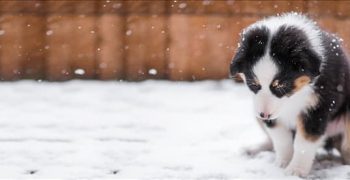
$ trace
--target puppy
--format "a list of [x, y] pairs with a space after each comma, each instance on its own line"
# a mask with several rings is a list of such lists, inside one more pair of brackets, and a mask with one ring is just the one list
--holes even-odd
[[240, 45], [231, 63], [230, 70], [232, 75], [240, 74], [253, 95], [255, 113], [258, 121], [268, 136], [267, 141], [254, 151], [274, 149], [276, 156], [275, 163], [281, 167], [286, 167], [286, 173], [301, 176], [307, 176], [311, 170], [317, 149], [333, 139], [340, 139], [337, 147], [345, 163], [350, 165], [350, 111], [349, 107], [350, 101], [350, 85], [349, 62], [338, 38], [320, 29], [315, 22], [300, 14], [294, 13], [289, 13], [279, 16], [275, 16], [256, 22], [245, 29], [241, 35]]

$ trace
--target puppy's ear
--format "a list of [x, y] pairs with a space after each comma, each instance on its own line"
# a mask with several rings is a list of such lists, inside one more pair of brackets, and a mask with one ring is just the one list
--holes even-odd
[[242, 73], [243, 69], [243, 63], [244, 63], [243, 59], [243, 55], [239, 49], [238, 51], [232, 60], [230, 66], [230, 74], [232, 77], [236, 75], [238, 73]]
[[310, 50], [303, 52], [305, 53], [303, 57], [303, 58], [300, 59], [302, 69], [303, 69], [313, 77], [320, 75], [321, 61], [322, 61], [320, 57], [314, 52]]

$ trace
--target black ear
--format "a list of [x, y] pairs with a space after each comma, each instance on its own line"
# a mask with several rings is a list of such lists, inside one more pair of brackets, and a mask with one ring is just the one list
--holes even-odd
[[322, 61], [320, 57], [314, 52], [311, 50], [306, 50], [302, 52], [302, 55], [300, 59], [299, 60], [301, 64], [302, 70], [308, 73], [313, 77], [320, 75], [321, 61]]
[[309, 53], [309, 61], [308, 65], [309, 65], [308, 69], [310, 69], [311, 74], [315, 77], [319, 75], [320, 75], [321, 61], [322, 61], [320, 57], [315, 53], [311, 52], [313, 53]]
[[230, 74], [231, 76], [235, 76], [238, 73], [242, 73], [243, 69], [243, 54], [240, 50], [240, 48], [232, 60], [230, 66]]

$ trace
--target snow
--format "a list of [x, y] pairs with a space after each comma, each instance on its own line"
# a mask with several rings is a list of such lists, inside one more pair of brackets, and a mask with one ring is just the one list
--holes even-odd
[[130, 36], [132, 34], [132, 30], [127, 30], [126, 33], [127, 36]]
[[[0, 145], [0, 178], [86, 178], [93, 179], [108, 178], [177, 179], [229, 179], [267, 179], [276, 178], [297, 179], [299, 178], [284, 175], [283, 170], [273, 165], [275, 155], [270, 152], [263, 152], [254, 157], [242, 155], [242, 148], [261, 142], [264, 136], [254, 121], [249, 91], [243, 86], [228, 80], [223, 81], [185, 82], [149, 81], [136, 83], [128, 82], [75, 81], [61, 83], [36, 82], [32, 81], [4, 82], [0, 83]], [[345, 179], [350, 177], [350, 166], [341, 165], [339, 161], [326, 161], [317, 162], [311, 176], [333, 179]]]
[[148, 70], [148, 74], [152, 75], [156, 75], [157, 74], [157, 70], [153, 68]]
[[53, 30], [48, 30], [47, 32], [46, 30], [46, 35], [49, 36], [53, 34]]
[[74, 71], [75, 74], [80, 75], [84, 75], [85, 74], [85, 70], [83, 69], [79, 69], [81, 68], [77, 69]]

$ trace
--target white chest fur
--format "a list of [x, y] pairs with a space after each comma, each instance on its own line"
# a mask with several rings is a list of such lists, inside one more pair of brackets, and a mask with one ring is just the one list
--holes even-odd
[[318, 97], [317, 96], [314, 92], [311, 86], [311, 85], [305, 87], [290, 97], [288, 101], [286, 101], [286, 102], [282, 108], [279, 120], [288, 127], [292, 129], [295, 129], [297, 120], [300, 113], [308, 108], [312, 107], [316, 105], [318, 101]]

